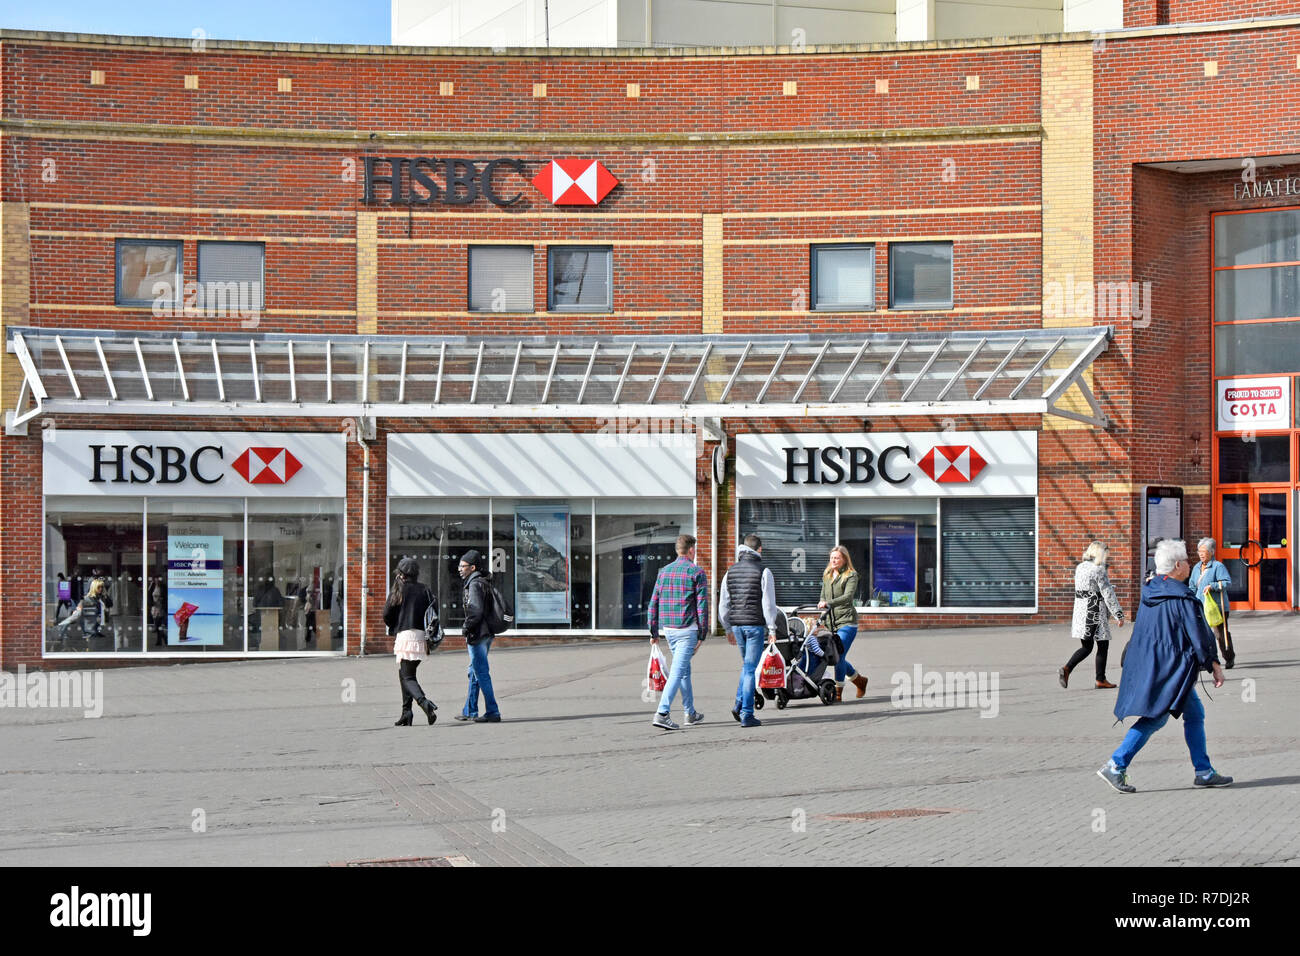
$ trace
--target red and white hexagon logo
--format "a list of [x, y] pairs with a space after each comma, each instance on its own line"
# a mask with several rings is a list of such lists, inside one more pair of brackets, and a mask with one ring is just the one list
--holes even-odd
[[988, 464], [982, 456], [969, 445], [959, 446], [934, 446], [918, 463], [919, 468], [936, 483], [963, 483], [973, 481]]
[[284, 447], [250, 447], [235, 460], [232, 466], [247, 482], [254, 484], [285, 484], [303, 467], [301, 462]]
[[532, 179], [532, 183], [554, 205], [578, 205], [593, 206], [599, 204], [619, 182], [599, 160], [561, 159], [551, 161]]

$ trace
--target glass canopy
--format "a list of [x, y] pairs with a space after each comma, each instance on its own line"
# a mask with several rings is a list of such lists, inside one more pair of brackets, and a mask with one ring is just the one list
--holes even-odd
[[[251, 335], [8, 328], [6, 347], [24, 367], [24, 388], [11, 421], [15, 426], [43, 411], [71, 413], [421, 417], [582, 417], [631, 416], [696, 418], [829, 415], [915, 415], [1029, 412], [1060, 414], [1104, 427], [1107, 423], [1082, 374], [1110, 344], [1109, 326], [1056, 329], [746, 337], [733, 335], [488, 338], [451, 337]], [[1080, 390], [1087, 405], [1055, 406], [1072, 386]]]

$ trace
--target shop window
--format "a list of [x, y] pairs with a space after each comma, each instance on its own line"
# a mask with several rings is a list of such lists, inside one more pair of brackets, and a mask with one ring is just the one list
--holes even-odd
[[1219, 484], [1241, 484], [1263, 482], [1290, 483], [1290, 436], [1277, 436], [1252, 436], [1252, 440], [1245, 440], [1245, 436], [1223, 437], [1218, 438], [1219, 468]]
[[890, 291], [890, 307], [894, 309], [948, 309], [953, 307], [953, 244], [949, 242], [917, 242], [913, 243], [891, 243], [889, 247]]
[[874, 292], [875, 254], [874, 245], [815, 245], [811, 247], [811, 286], [813, 290], [812, 309], [827, 311], [869, 311], [875, 308]]
[[459, 574], [459, 564], [463, 553], [472, 549], [489, 556], [489, 499], [423, 498], [392, 498], [389, 503], [389, 582], [393, 579], [397, 564], [403, 557], [413, 557], [420, 566], [420, 581], [429, 587], [438, 603], [443, 628], [460, 628], [464, 623], [463, 584]]
[[1214, 327], [1215, 343], [1215, 374], [1220, 377], [1260, 374], [1289, 373], [1300, 369], [1300, 322], [1258, 322], [1235, 324], [1219, 324]]
[[264, 243], [213, 241], [198, 242], [198, 282], [203, 301], [195, 304], [207, 315], [244, 315], [263, 309], [264, 261]]
[[941, 565], [942, 571], [941, 600], [943, 607], [1033, 607], [1036, 594], [1036, 562], [1035, 503], [1033, 498], [952, 498], [941, 500], [942, 544]]
[[608, 247], [549, 247], [548, 252], [548, 309], [555, 311], [587, 311], [602, 312], [612, 310], [612, 249]]
[[1255, 265], [1276, 262], [1300, 262], [1300, 209], [1286, 209], [1255, 213], [1214, 216], [1215, 267]]
[[525, 246], [472, 246], [469, 250], [469, 307], [470, 311], [514, 313], [533, 311], [533, 248]]
[[[50, 653], [73, 652], [140, 652], [145, 639], [142, 606], [146, 591], [143, 569], [143, 498], [57, 497], [46, 498], [45, 531], [45, 652]], [[105, 600], [86, 600], [93, 592]]]
[[1219, 270], [1215, 272], [1215, 322], [1300, 316], [1300, 267], [1288, 265], [1234, 270]]
[[839, 542], [847, 548], [862, 580], [858, 606], [910, 607], [935, 607], [937, 602], [937, 563], [938, 551], [936, 498], [920, 499], [842, 499], [840, 503]]
[[597, 499], [595, 552], [597, 591], [596, 628], [645, 631], [648, 625], [648, 606], [659, 570], [676, 559], [675, 542], [680, 534], [694, 534], [693, 503], [688, 499]]
[[762, 539], [764, 564], [773, 571], [778, 606], [789, 607], [817, 603], [820, 598], [821, 576], [828, 562], [830, 550], [836, 542], [835, 500], [813, 499], [742, 499], [738, 504], [738, 542], [752, 532]]
[[244, 554], [244, 504], [243, 499], [151, 498], [148, 503], [146, 570], [149, 580], [148, 642], [152, 651], [203, 653], [242, 653], [245, 649], [243, 560]]
[[592, 621], [593, 522], [591, 498], [539, 500], [492, 498], [492, 555], [493, 579], [505, 595], [513, 598], [516, 626], [520, 630], [591, 629]]
[[182, 242], [143, 240], [116, 240], [116, 271], [115, 302], [118, 306], [153, 307], [156, 303], [172, 305], [181, 287], [182, 269]]
[[248, 650], [253, 651], [343, 651], [345, 562], [343, 503], [336, 499], [248, 499]]

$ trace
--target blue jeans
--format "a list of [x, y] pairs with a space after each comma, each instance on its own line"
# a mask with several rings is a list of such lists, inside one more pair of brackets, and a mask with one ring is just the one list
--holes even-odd
[[474, 644], [467, 645], [470, 658], [470, 665], [468, 669], [468, 694], [461, 714], [472, 718], [478, 716], [479, 695], [481, 690], [485, 706], [484, 717], [499, 716], [499, 707], [494, 695], [488, 662], [488, 654], [493, 638], [487, 637]]
[[736, 705], [742, 716], [753, 717], [753, 703], [756, 684], [755, 672], [766, 640], [766, 627], [761, 625], [754, 626], [735, 626], [732, 630], [743, 661], [739, 684], [737, 690]]
[[858, 632], [858, 625], [843, 625], [837, 631], [842, 647], [843, 653], [835, 667], [835, 682], [842, 685], [847, 677], [856, 676], [856, 672], [847, 659], [848, 652]]
[[685, 713], [689, 716], [694, 713], [693, 696], [690, 661], [697, 646], [698, 628], [677, 629], [664, 627], [664, 635], [668, 641], [672, 655], [671, 668], [658, 707], [658, 714], [668, 714], [671, 710], [672, 701], [680, 688], [682, 702]]
[[[1207, 753], [1207, 741], [1205, 731], [1205, 710], [1193, 687], [1184, 699], [1182, 709], [1185, 740], [1197, 775], [1204, 777], [1214, 772]], [[1154, 733], [1165, 725], [1171, 715], [1166, 713], [1157, 718], [1142, 717], [1129, 730], [1120, 746], [1110, 758], [1119, 770], [1125, 770]]]

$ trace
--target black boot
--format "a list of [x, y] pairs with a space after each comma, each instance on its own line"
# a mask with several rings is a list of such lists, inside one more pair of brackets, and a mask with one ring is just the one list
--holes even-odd
[[429, 725], [434, 724], [437, 718], [436, 712], [437, 708], [436, 704], [431, 700], [427, 698], [422, 698], [415, 702], [421, 707], [426, 715]]
[[408, 709], [401, 712], [399, 719], [395, 722], [394, 726], [411, 726], [413, 718], [412, 711]]

